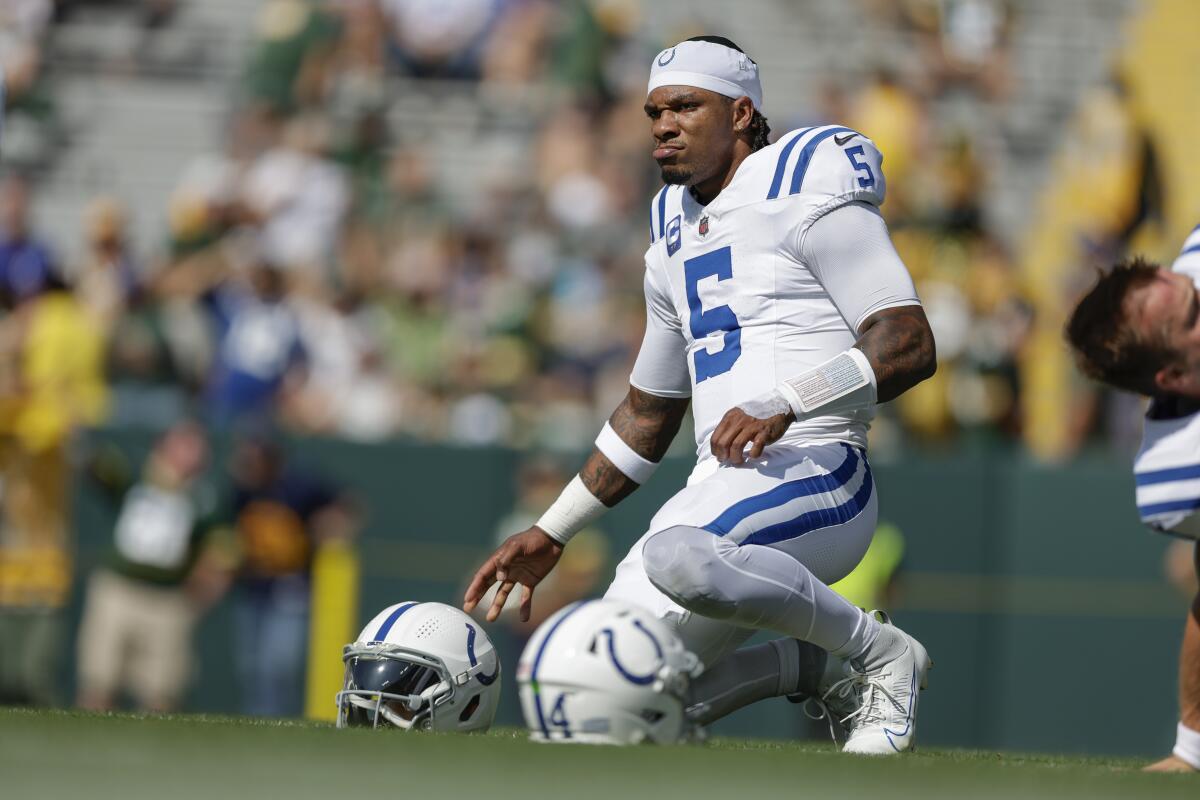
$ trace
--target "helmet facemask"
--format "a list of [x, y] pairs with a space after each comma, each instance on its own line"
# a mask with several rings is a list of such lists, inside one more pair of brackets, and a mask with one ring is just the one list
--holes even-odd
[[338, 706], [337, 727], [379, 727], [381, 722], [403, 729], [428, 729], [432, 727], [435, 709], [453, 699], [455, 687], [449, 669], [441, 659], [396, 645], [380, 644], [348, 644], [343, 651], [345, 672], [342, 690], [336, 696]]

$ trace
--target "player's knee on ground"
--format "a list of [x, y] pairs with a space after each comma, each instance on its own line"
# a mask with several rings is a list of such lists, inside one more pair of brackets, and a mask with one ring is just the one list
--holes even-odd
[[716, 551], [720, 538], [705, 530], [678, 525], [648, 538], [644, 546], [643, 561], [646, 573], [653, 585], [677, 603], [690, 611], [703, 616], [719, 619], [727, 618], [735, 612], [735, 605], [731, 598], [720, 591], [718, 578], [722, 565]]

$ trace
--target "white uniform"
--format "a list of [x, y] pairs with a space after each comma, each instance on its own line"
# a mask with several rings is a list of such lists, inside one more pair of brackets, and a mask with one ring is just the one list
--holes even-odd
[[707, 663], [741, 643], [752, 631], [692, 616], [651, 584], [642, 562], [643, 543], [650, 535], [679, 525], [702, 528], [737, 545], [762, 544], [787, 552], [824, 583], [839, 580], [857, 564], [869, 544], [876, 523], [876, 500], [865, 450], [870, 410], [819, 417], [796, 423], [758, 461], [737, 467], [718, 465], [708, 446], [711, 435], [726, 412], [852, 347], [862, 321], [881, 309], [919, 304], [911, 279], [890, 243], [876, 208], [885, 197], [882, 157], [870, 140], [845, 127], [825, 126], [790, 133], [744, 160], [729, 185], [707, 206], [701, 206], [684, 186], [664, 186], [651, 205], [651, 245], [646, 255], [647, 332], [630, 380], [633, 386], [657, 396], [692, 397], [698, 461], [686, 487], [663, 507], [621, 565], [606, 597], [631, 601], [678, 621], [686, 643]]
[[[1191, 538], [1200, 539], [1200, 481], [1200, 403], [1166, 398], [1152, 401], [1144, 425], [1142, 445], [1134, 463], [1136, 498], [1139, 514], [1145, 524], [1161, 531]], [[1200, 286], [1200, 226], [1197, 226], [1186, 240], [1181, 253], [1172, 266], [1172, 270], [1186, 274]]]

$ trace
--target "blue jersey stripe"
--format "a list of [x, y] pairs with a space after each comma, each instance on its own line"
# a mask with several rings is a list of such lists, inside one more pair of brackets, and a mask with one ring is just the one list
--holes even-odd
[[864, 472], [862, 484], [852, 497], [841, 505], [834, 508], [813, 510], [791, 520], [764, 528], [753, 533], [739, 544], [743, 545], [750, 544], [768, 545], [796, 538], [812, 531], [848, 522], [861, 513], [869, 501], [873, 490], [873, 480], [868, 466]]
[[384, 641], [387, 635], [396, 622], [401, 616], [418, 603], [414, 602], [397, 607], [382, 624], [376, 634], [372, 641]]
[[1181, 251], [1180, 256], [1195, 252], [1200, 251], [1200, 243], [1198, 243], [1185, 248]]
[[801, 130], [783, 147], [780, 153], [772, 183], [767, 195], [767, 199], [774, 199], [778, 197], [782, 184], [784, 173], [786, 169], [787, 162], [792, 151], [802, 137], [815, 128], [810, 127]]
[[1200, 478], [1200, 464], [1199, 464], [1135, 473], [1135, 482], [1137, 486], [1146, 486], [1169, 482]]
[[844, 445], [847, 452], [845, 460], [835, 470], [784, 483], [762, 494], [744, 499], [734, 504], [703, 528], [717, 535], [727, 535], [742, 521], [753, 514], [773, 508], [802, 497], [834, 491], [847, 483], [857, 471], [859, 457], [857, 450], [848, 445]]
[[1182, 511], [1189, 511], [1200, 509], [1200, 497], [1187, 499], [1156, 503], [1143, 506], [1138, 506], [1139, 515], [1143, 518], [1151, 517], [1159, 514]]
[[657, 199], [658, 213], [658, 238], [662, 238], [664, 233], [666, 210], [666, 202], [669, 186], [664, 186], [660, 192]]
[[[567, 609], [553, 624], [540, 644], [533, 663], [530, 674], [530, 683], [534, 693], [534, 702], [539, 724], [545, 737], [549, 739], [549, 730], [546, 723], [540, 695], [540, 687], [537, 681], [539, 667], [549, 642], [553, 635], [566, 619], [592, 601], [584, 600]], [[569, 737], [571, 732], [565, 731], [565, 735]]]
[[856, 133], [851, 129], [844, 127], [835, 127], [820, 132], [809, 140], [802, 150], [793, 174], [789, 194], [797, 194], [801, 189], [806, 172], [818, 146], [829, 137], [843, 133]]

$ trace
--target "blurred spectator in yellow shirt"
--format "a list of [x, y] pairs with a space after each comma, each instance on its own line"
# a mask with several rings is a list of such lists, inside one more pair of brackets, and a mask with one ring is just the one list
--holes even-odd
[[74, 427], [98, 422], [104, 413], [107, 396], [102, 374], [104, 341], [93, 319], [69, 292], [52, 286], [47, 292], [24, 299], [0, 323], [0, 478], [3, 488], [0, 513], [0, 703], [50, 704], [56, 700], [53, 692], [62, 637], [61, 610], [68, 598], [72, 572], [69, 527], [66, 444]]

